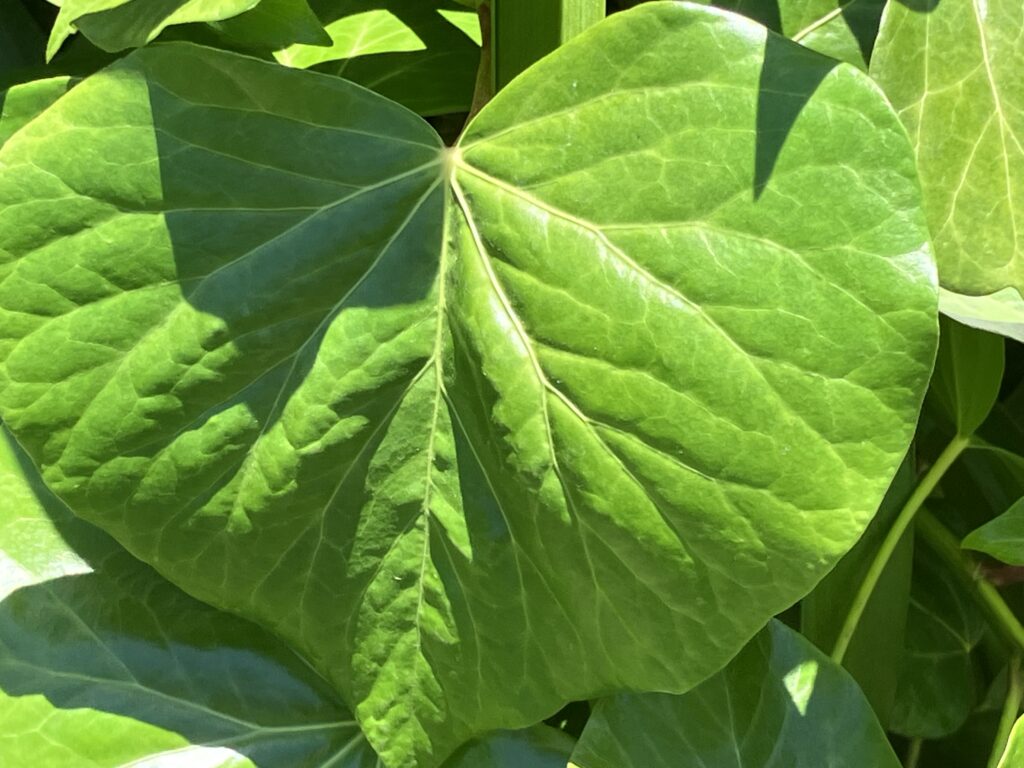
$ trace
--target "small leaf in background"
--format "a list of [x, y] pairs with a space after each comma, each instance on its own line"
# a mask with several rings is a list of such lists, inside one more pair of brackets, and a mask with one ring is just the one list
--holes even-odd
[[972, 435], [986, 419], [998, 396], [1004, 369], [1004, 339], [1000, 336], [966, 326], [944, 317], [941, 321], [940, 345], [934, 374], [928, 395], [953, 423], [959, 435], [966, 436]]
[[551, 727], [540, 725], [524, 730], [491, 734], [487, 738], [471, 742], [458, 750], [445, 764], [445, 768], [565, 768], [575, 743], [573, 739], [563, 732]]
[[[890, 2], [883, 20], [870, 70], [898, 110], [914, 141], [942, 286], [951, 291], [969, 295], [992, 294], [1008, 287], [1024, 291], [1024, 76], [1024, 4], [1017, 0], [930, 0], [917, 2]], [[969, 300], [960, 303], [959, 312], [971, 310]]]
[[[72, 33], [79, 31], [98, 47], [110, 53], [142, 46], [154, 39], [168, 26], [200, 22], [217, 22], [236, 17], [255, 8], [262, 0], [63, 0], [47, 46], [47, 58], [52, 58]], [[271, 10], [257, 13], [257, 20], [249, 25], [240, 21], [239, 31], [252, 34], [260, 31], [271, 33], [270, 23], [286, 23], [289, 31], [300, 30], [309, 40], [327, 42], [326, 37], [309, 30], [309, 23], [315, 22], [306, 0], [263, 0], [271, 4]], [[279, 41], [277, 35], [273, 34], [266, 44]]]
[[963, 547], [982, 552], [1000, 561], [1011, 565], [1024, 566], [1024, 499], [1020, 499], [1004, 513], [974, 531], [963, 540]]
[[480, 57], [480, 28], [476, 13], [448, 0], [313, 0], [313, 6], [330, 38], [330, 46], [292, 45], [276, 52], [278, 62], [297, 68], [310, 68], [349, 79], [400, 103], [421, 114], [433, 115], [467, 111], [471, 105]]
[[243, 44], [259, 48], [274, 49], [297, 43], [326, 46], [331, 44], [331, 39], [306, 0], [262, 0], [251, 10], [224, 20], [208, 22], [212, 27], [229, 38]]
[[978, 701], [976, 674], [972, 653], [981, 640], [985, 629], [984, 620], [972, 597], [964, 593], [963, 586], [936, 556], [922, 546], [918, 546], [914, 560], [914, 571], [902, 672], [899, 677], [894, 708], [885, 724], [888, 729], [905, 736], [933, 739], [951, 734], [963, 725]]
[[849, 675], [795, 632], [774, 620], [721, 672], [685, 695], [647, 694], [614, 696], [599, 703], [575, 750], [571, 761], [579, 768], [677, 768], [699, 766], [751, 768], [899, 768], [899, 762], [866, 699]]
[[[914, 543], [913, 530], [910, 526], [892, 554], [867, 603], [843, 658], [843, 666], [859, 684], [880, 719], [887, 719], [894, 703], [897, 682], [903, 659], [905, 632], [909, 607]], [[827, 654], [831, 654], [864, 578], [893, 522], [916, 485], [915, 462], [909, 455], [900, 467], [875, 517], [858, 543], [800, 604], [801, 631], [805, 637]]]
[[77, 85], [0, 149], [0, 249], [8, 260], [0, 277], [0, 400], [7, 422], [68, 503], [197, 597], [260, 622], [287, 640], [340, 690], [386, 763], [430, 768], [482, 731], [531, 725], [571, 701], [618, 689], [687, 690], [721, 668], [770, 617], [807, 593], [864, 532], [910, 442], [934, 356], [937, 295], [911, 150], [899, 121], [866, 75], [785, 40], [734, 14], [665, 2], [618, 14], [568, 43], [508, 86], [478, 114], [453, 150], [411, 112], [351, 83], [192, 45], [165, 44], [137, 51]]

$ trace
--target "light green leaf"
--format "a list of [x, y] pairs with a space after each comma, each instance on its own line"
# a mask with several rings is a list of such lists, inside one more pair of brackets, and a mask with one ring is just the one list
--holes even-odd
[[943, 0], [939, 2], [889, 2], [870, 69], [899, 112], [915, 144], [942, 286], [952, 291], [969, 295], [991, 294], [1008, 287], [1024, 291], [1024, 79], [1020, 74], [1024, 69], [1024, 5], [1017, 0]]
[[430, 115], [466, 111], [471, 104], [480, 55], [480, 30], [476, 14], [448, 0], [313, 0], [313, 5], [331, 39], [331, 46], [293, 45], [277, 52], [276, 57], [281, 63], [298, 68], [312, 68], [349, 79], [386, 96], [421, 114]]
[[[515, 81], [475, 118], [458, 148], [449, 151], [421, 118], [349, 82], [189, 45], [152, 45], [80, 84], [0, 149], [0, 358], [0, 410], [55, 489], [82, 514], [199, 598], [257, 620], [282, 635], [338, 686], [388, 765], [429, 768], [474, 734], [532, 724], [568, 702], [613, 689], [686, 690], [721, 667], [771, 616], [804, 595], [862, 534], [908, 446], [934, 354], [937, 298], [910, 149], [894, 114], [865, 75], [766, 33], [746, 18], [685, 5], [656, 2], [598, 24]], [[783, 72], [791, 97], [758, 105]]]
[[577, 768], [679, 768], [693, 766], [727, 766], [741, 768], [898, 768], [900, 764], [866, 699], [850, 677], [802, 637], [775, 620], [721, 672], [685, 695], [646, 694], [617, 696], [600, 702], [582, 735], [572, 759]]
[[1024, 342], [1024, 300], [1015, 288], [1009, 287], [988, 295], [970, 296], [940, 288], [940, 311], [960, 323], [992, 333], [1006, 336], [1017, 341]]
[[353, 721], [323, 681], [278, 641], [249, 623], [194, 601], [123, 551], [104, 534], [72, 516], [47, 490], [5, 432], [0, 435], [0, 723], [0, 763], [6, 766], [120, 768], [126, 765], [157, 768], [296, 768], [373, 768], [376, 759]]
[[13, 134], [50, 106], [71, 87], [74, 81], [71, 77], [55, 77], [13, 86], [6, 91], [0, 92], [0, 147], [4, 144]]
[[[884, 721], [888, 716], [894, 703], [897, 679], [902, 665], [906, 622], [909, 608], [914, 543], [912, 527], [903, 536], [888, 561], [868, 601], [843, 658], [843, 666], [859, 684], [877, 715]], [[867, 531], [857, 544], [800, 604], [801, 631], [805, 637], [827, 654], [832, 654], [856, 596], [885, 536], [916, 484], [915, 461], [910, 454], [903, 462]]]
[[985, 420], [995, 404], [1002, 380], [1005, 362], [1004, 341], [1002, 337], [966, 326], [944, 317], [941, 322], [940, 344], [935, 371], [929, 392], [929, 396], [953, 424], [959, 435], [968, 436], [973, 434]]
[[908, 618], [903, 668], [897, 684], [896, 702], [890, 717], [885, 724], [888, 729], [905, 736], [933, 739], [948, 735], [963, 725], [977, 702], [978, 694], [972, 652], [980, 641], [985, 629], [984, 620], [972, 598], [966, 594], [954, 575], [931, 553], [919, 547], [915, 557], [910, 610]]
[[1024, 499], [1020, 499], [1005, 512], [974, 531], [963, 540], [962, 547], [985, 553], [998, 560], [1011, 565], [1024, 566]]
[[1024, 763], [1024, 717], [1020, 717], [1015, 724], [1011, 732], [1009, 740], [997, 768], [1020, 768]]
[[152, 40], [167, 26], [196, 22], [207, 22], [224, 20], [253, 9], [261, 0], [64, 0], [50, 36], [47, 48], [47, 59], [52, 58], [70, 35], [79, 30], [96, 45], [106, 51], [113, 52], [144, 45]]

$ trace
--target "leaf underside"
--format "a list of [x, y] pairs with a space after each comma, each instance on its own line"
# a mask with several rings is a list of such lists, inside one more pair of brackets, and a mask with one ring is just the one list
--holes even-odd
[[0, 150], [0, 412], [67, 504], [192, 594], [266, 625], [289, 641], [338, 686], [387, 765], [433, 766], [474, 733], [534, 723], [569, 701], [616, 689], [687, 690], [722, 666], [774, 614], [806, 593], [862, 533], [908, 445], [934, 353], [936, 291], [910, 148], [896, 117], [864, 75], [772, 36], [745, 18], [683, 4], [655, 3], [614, 17], [568, 44], [503, 90], [450, 151], [417, 116], [348, 82], [185, 44], [151, 46], [82, 82]]

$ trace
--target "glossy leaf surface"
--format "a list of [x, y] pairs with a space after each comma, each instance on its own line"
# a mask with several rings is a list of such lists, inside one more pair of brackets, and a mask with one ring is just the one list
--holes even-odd
[[419, 113], [428, 115], [467, 111], [471, 103], [480, 57], [480, 30], [476, 13], [447, 0], [313, 0], [313, 5], [330, 37], [331, 46], [292, 45], [277, 52], [277, 60], [291, 67], [308, 68], [344, 77], [384, 95]]
[[600, 702], [571, 758], [578, 768], [686, 768], [702, 766], [749, 768], [897, 768], [900, 764], [866, 699], [852, 679], [802, 637], [775, 620], [721, 672], [685, 695], [646, 694], [617, 696]]
[[[457, 150], [447, 150], [420, 118], [346, 81], [187, 45], [153, 46], [82, 82], [0, 150], [0, 249], [8, 258], [0, 289], [0, 409], [53, 486], [75, 509], [199, 598], [257, 620], [288, 639], [339, 687], [387, 764], [432, 766], [477, 732], [531, 724], [569, 702], [612, 689], [686, 690], [721, 667], [772, 615], [805, 594], [862, 533], [908, 445], [934, 352], [936, 293], [910, 150], [898, 121], [868, 79], [730, 14], [660, 2], [612, 18], [577, 38], [508, 87], [477, 116]], [[78, 158], [116, 156], [119, 166], [82, 164]]]
[[0, 438], [0, 717], [0, 765], [52, 768], [64, 766], [194, 768], [303, 768], [372, 768], [376, 760], [352, 719], [325, 684], [286, 647], [255, 626], [192, 600], [132, 557], [101, 532], [76, 519], [43, 486], [5, 432]]
[[1010, 286], [1024, 291], [1024, 79], [1019, 75], [1024, 69], [1024, 6], [1017, 0], [942, 0], [938, 2], [889, 2], [870, 69], [904, 120], [915, 144], [942, 286], [967, 295], [990, 294]]
[[998, 560], [1011, 565], [1024, 566], [1024, 499], [1017, 502], [1001, 515], [990, 521], [967, 536], [962, 543], [965, 548], [983, 552]]

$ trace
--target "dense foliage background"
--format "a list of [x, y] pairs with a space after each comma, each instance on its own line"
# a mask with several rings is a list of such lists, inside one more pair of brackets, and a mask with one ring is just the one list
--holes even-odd
[[822, 768], [1024, 768], [1024, 353], [1024, 8], [1018, 0], [731, 0], [716, 3], [466, 0], [0, 0], [0, 764], [31, 767], [466, 768]]

